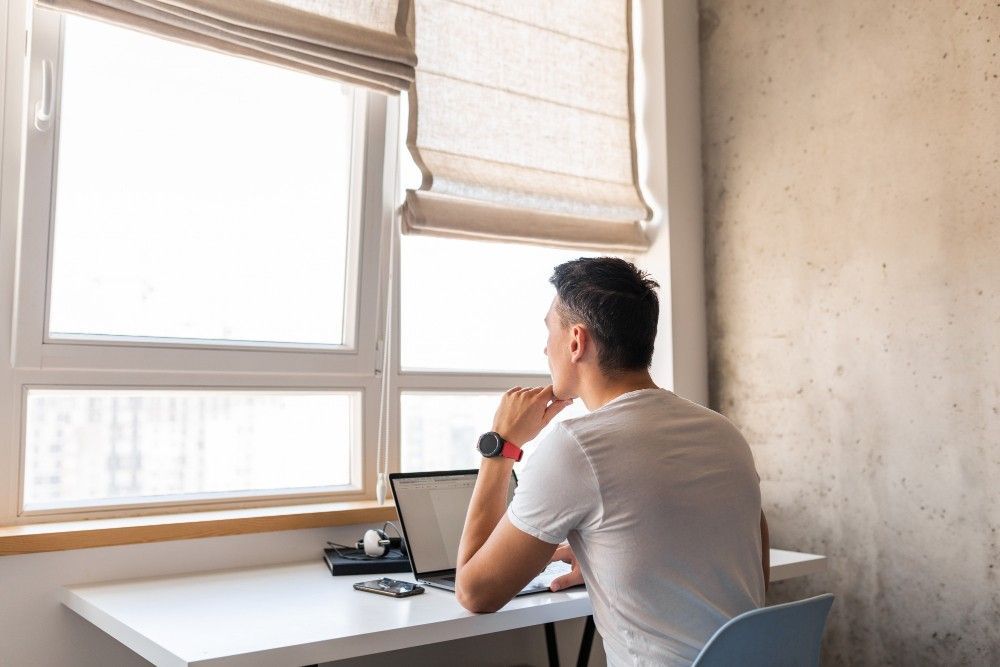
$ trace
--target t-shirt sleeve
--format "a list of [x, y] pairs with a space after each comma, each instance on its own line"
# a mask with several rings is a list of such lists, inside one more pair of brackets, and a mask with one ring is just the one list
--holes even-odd
[[595, 527], [600, 520], [603, 510], [600, 493], [592, 465], [577, 440], [560, 424], [542, 441], [533, 446], [537, 448], [525, 462], [519, 474], [516, 492], [507, 512], [510, 522], [525, 533], [552, 544], [562, 543], [571, 531]]

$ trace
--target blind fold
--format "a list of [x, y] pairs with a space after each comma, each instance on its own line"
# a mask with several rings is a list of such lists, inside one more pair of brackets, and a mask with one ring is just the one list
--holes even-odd
[[413, 80], [416, 60], [410, 36], [412, 27], [411, 0], [36, 0], [37, 5], [104, 21], [194, 45], [393, 93], [407, 88]]
[[410, 95], [408, 146], [424, 177], [419, 191], [409, 191], [403, 211], [404, 232], [641, 252], [649, 245], [641, 224], [651, 216], [637, 186], [632, 80], [631, 6], [628, 0], [591, 0], [584, 4], [571, 0], [415, 0], [415, 47], [419, 62]]
[[648, 240], [640, 223], [596, 219], [570, 215], [561, 215], [535, 209], [517, 209], [464, 198], [455, 198], [424, 191], [409, 190], [407, 194], [403, 210], [403, 233], [428, 234], [443, 237], [513, 242], [624, 253], [643, 252], [648, 246]]

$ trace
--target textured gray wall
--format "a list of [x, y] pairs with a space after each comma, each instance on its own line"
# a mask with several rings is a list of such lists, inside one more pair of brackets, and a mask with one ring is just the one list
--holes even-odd
[[776, 586], [772, 599], [782, 601], [829, 590], [837, 595], [826, 637], [826, 664], [1000, 665], [1000, 193], [1000, 3], [935, 0], [774, 2], [702, 0], [700, 7], [711, 389], [713, 405], [741, 426], [755, 450], [775, 546], [826, 553], [833, 560], [829, 574]]

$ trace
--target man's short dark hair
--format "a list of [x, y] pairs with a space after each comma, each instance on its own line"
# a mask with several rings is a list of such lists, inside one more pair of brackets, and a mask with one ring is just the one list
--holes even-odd
[[659, 305], [655, 290], [659, 284], [630, 262], [614, 257], [598, 257], [573, 260], [556, 267], [550, 281], [555, 287], [558, 294], [558, 312], [563, 326], [583, 324], [597, 344], [599, 365], [604, 373], [640, 370], [648, 369], [651, 363], [657, 328]]

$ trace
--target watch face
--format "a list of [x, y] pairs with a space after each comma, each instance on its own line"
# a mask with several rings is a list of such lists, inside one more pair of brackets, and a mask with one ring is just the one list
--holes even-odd
[[499, 435], [494, 432], [488, 432], [481, 436], [478, 443], [478, 448], [481, 454], [485, 457], [495, 457], [502, 451], [502, 441]]

